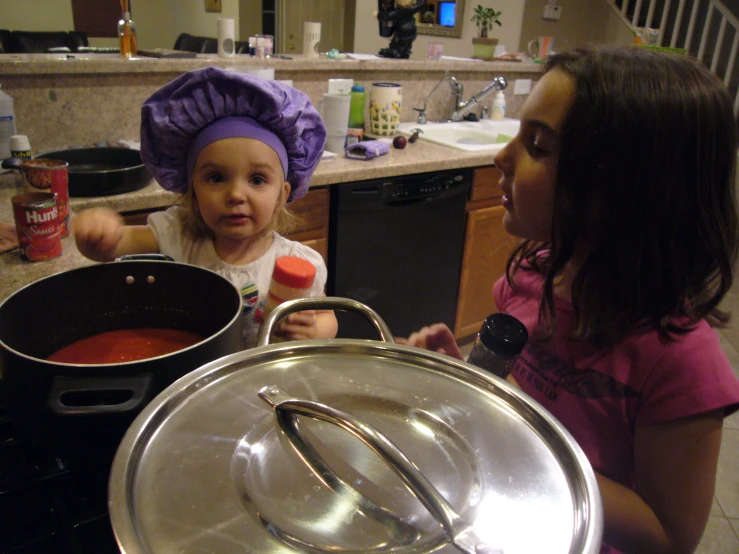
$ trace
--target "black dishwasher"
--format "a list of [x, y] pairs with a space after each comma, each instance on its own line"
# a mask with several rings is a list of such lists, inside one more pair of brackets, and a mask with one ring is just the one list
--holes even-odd
[[[395, 336], [405, 336], [425, 325], [442, 322], [453, 328], [456, 310], [465, 227], [465, 206], [472, 178], [472, 169], [461, 169], [342, 184], [331, 187], [331, 205], [327, 294], [359, 300], [379, 313]], [[369, 325], [356, 315], [337, 311], [340, 338], [378, 338]]]

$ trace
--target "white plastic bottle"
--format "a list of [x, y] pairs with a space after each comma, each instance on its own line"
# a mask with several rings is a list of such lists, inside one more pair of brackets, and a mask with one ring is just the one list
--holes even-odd
[[491, 117], [492, 120], [503, 120], [505, 117], [506, 106], [506, 102], [505, 97], [502, 91], [499, 91], [496, 96], [493, 103]]
[[14, 107], [14, 102], [12, 97], [0, 89], [0, 161], [11, 157], [10, 145], [10, 137], [16, 134]]

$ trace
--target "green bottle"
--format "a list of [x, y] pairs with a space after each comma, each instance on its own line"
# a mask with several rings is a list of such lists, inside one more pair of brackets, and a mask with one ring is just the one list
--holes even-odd
[[355, 82], [351, 89], [350, 110], [347, 137], [347, 146], [363, 141], [365, 121], [364, 120], [364, 112], [366, 96], [365, 89], [359, 82]]

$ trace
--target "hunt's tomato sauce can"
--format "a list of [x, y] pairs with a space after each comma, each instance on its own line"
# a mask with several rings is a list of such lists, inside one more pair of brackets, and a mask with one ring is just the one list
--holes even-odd
[[69, 233], [69, 225], [70, 217], [68, 205], [68, 162], [61, 160], [37, 158], [21, 161], [21, 172], [24, 178], [24, 192], [31, 193], [43, 192], [56, 194], [57, 207], [61, 236], [66, 237]]
[[30, 261], [43, 261], [53, 259], [62, 255], [62, 251], [60, 225], [56, 194], [48, 193], [28, 193], [14, 196], [11, 200], [13, 207], [17, 236], [22, 257]]

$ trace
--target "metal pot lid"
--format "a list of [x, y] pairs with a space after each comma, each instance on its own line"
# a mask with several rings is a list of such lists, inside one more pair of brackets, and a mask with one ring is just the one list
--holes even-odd
[[265, 346], [221, 358], [181, 378], [153, 400], [130, 427], [115, 456], [109, 490], [110, 516], [122, 551], [147, 553], [222, 552], [419, 553], [423, 552], [514, 553], [597, 553], [601, 547], [602, 511], [594, 473], [572, 436], [544, 409], [516, 388], [463, 362], [425, 350], [378, 341], [337, 339], [294, 342]]

